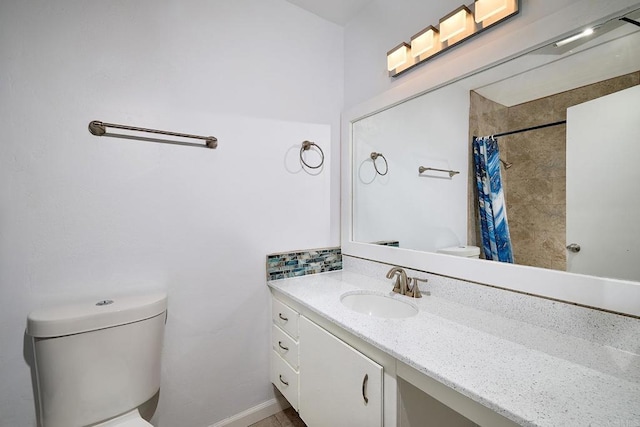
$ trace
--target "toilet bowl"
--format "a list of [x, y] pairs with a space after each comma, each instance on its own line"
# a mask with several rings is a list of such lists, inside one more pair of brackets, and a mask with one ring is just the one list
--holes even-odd
[[479, 258], [480, 252], [480, 247], [474, 246], [458, 245], [460, 246], [456, 246], [438, 249], [436, 252], [439, 253], [456, 256], [470, 258]]
[[137, 408], [152, 398], [160, 389], [160, 360], [166, 318], [167, 296], [163, 291], [139, 295], [133, 295], [103, 300], [94, 300], [35, 310], [29, 314], [27, 321], [27, 334], [32, 338], [38, 394], [40, 422], [42, 427], [98, 426], [105, 427], [151, 427], [149, 423], [142, 419]]

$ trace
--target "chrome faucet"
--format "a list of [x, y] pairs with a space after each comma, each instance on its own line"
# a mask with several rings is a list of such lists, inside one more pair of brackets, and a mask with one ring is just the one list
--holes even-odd
[[406, 273], [402, 268], [398, 267], [392, 267], [385, 276], [389, 279], [392, 279], [395, 275], [396, 279], [394, 285], [393, 292], [399, 293], [402, 295], [407, 295], [408, 291], [409, 280], [407, 277]]
[[[416, 277], [412, 278], [408, 278], [406, 273], [401, 267], [392, 267], [385, 276], [391, 280], [395, 275], [396, 279], [394, 285], [393, 292], [399, 293], [402, 295], [409, 296], [415, 298], [421, 298], [422, 296], [418, 286], [418, 281], [427, 282], [427, 279], [420, 279]], [[411, 286], [411, 282], [413, 282], [413, 286]], [[430, 296], [430, 293], [426, 294]]]

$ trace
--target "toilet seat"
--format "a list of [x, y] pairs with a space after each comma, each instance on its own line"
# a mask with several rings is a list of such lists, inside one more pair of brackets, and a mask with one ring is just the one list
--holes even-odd
[[112, 419], [106, 422], [94, 425], [91, 427], [153, 427], [152, 425], [142, 418], [137, 408], [127, 413], [118, 417]]

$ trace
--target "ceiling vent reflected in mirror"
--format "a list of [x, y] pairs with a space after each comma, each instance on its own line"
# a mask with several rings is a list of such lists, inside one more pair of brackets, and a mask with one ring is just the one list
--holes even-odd
[[594, 29], [592, 28], [588, 28], [583, 31], [575, 35], [569, 37], [565, 39], [559, 41], [555, 43], [556, 48], [557, 47], [561, 47], [567, 44], [571, 43], [575, 41], [589, 36], [593, 34], [594, 33]]

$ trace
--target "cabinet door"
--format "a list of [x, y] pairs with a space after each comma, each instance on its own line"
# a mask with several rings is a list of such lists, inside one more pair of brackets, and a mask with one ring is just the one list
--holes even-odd
[[299, 408], [300, 416], [309, 427], [343, 426], [347, 427], [360, 426], [373, 427], [382, 425], [382, 367], [337, 338], [300, 315], [299, 324]]

